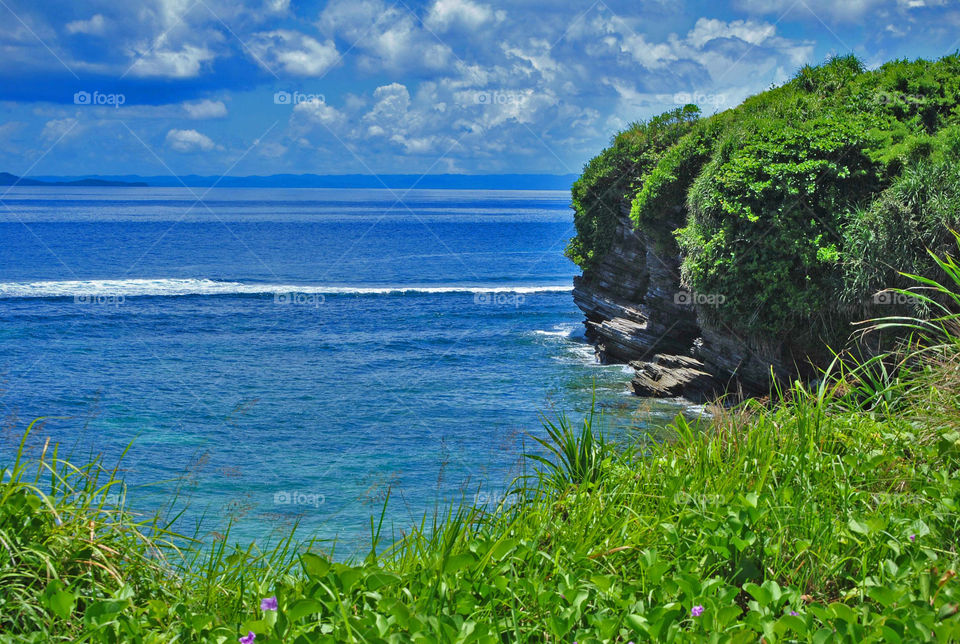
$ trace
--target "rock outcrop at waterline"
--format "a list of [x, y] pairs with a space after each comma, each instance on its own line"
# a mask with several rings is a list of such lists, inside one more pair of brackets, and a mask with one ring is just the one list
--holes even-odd
[[[628, 363], [637, 371], [632, 383], [634, 394], [649, 397], [683, 397], [700, 402], [725, 393], [765, 393], [769, 387], [771, 368], [775, 377], [786, 377], [791, 371], [785, 366], [781, 346], [759, 346], [726, 330], [713, 328], [698, 319], [696, 304], [680, 284], [680, 257], [660, 251], [649, 237], [634, 227], [629, 214], [629, 202], [621, 206], [612, 246], [602, 260], [574, 280], [573, 299], [585, 315], [586, 336], [594, 344], [598, 359], [605, 363]], [[676, 220], [682, 219], [678, 210]]]

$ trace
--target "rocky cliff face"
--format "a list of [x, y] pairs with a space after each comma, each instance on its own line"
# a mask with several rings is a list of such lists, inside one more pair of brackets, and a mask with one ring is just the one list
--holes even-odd
[[[771, 369], [777, 378], [790, 374], [779, 345], [766, 346], [740, 337], [728, 330], [701, 323], [696, 308], [715, 304], [702, 304], [680, 287], [680, 258], [658, 249], [649, 237], [635, 229], [629, 215], [629, 202], [624, 202], [621, 207], [613, 245], [599, 263], [574, 280], [573, 299], [584, 313], [587, 338], [595, 344], [597, 355], [602, 362], [629, 362], [637, 371], [632, 387], [637, 395], [656, 397], [682, 396], [701, 402], [722, 393], [765, 393], [769, 388]], [[677, 211], [677, 224], [682, 219]]]

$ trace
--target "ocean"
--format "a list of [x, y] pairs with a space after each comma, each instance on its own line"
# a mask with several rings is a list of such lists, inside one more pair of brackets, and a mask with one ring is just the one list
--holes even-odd
[[47, 417], [29, 442], [35, 454], [47, 437], [60, 443], [60, 454], [82, 461], [94, 454], [119, 467], [127, 486], [112, 490], [110, 500], [142, 513], [183, 511], [175, 527], [207, 538], [231, 528], [232, 538], [270, 540], [298, 523], [300, 534], [324, 540], [345, 556], [369, 546], [370, 520], [386, 507], [384, 534], [389, 539], [458, 501], [494, 504], [523, 469], [521, 455], [542, 432], [541, 420], [565, 413], [578, 420], [595, 407], [609, 436], [632, 441], [658, 429], [683, 408], [674, 401], [642, 401], [629, 394], [630, 370], [621, 365], [598, 365], [582, 334], [582, 316], [571, 299], [572, 278], [579, 271], [562, 253], [574, 230], [566, 191], [110, 188], [13, 188], [5, 196], [0, 231], [0, 404], [3, 460], [8, 461], [25, 426], [36, 417]]

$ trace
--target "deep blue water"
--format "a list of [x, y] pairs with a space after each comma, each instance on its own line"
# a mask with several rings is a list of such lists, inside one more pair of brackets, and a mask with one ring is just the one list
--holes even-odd
[[576, 268], [561, 253], [573, 231], [567, 192], [557, 192], [228, 189], [104, 188], [16, 188], [4, 196], [0, 228], [0, 398], [6, 455], [23, 427], [36, 416], [66, 417], [47, 421], [36, 438], [52, 437], [77, 458], [101, 452], [109, 464], [133, 441], [123, 465], [127, 505], [145, 513], [158, 509], [175, 488], [189, 505], [182, 526], [204, 515], [204, 534], [233, 520], [238, 538], [264, 537], [299, 520], [304, 533], [339, 540], [341, 553], [362, 545], [389, 489], [388, 524], [398, 533], [450, 499], [495, 499], [516, 473], [521, 444], [541, 432], [538, 415], [563, 410], [576, 417], [589, 410], [594, 393], [612, 434], [643, 432], [679, 410], [671, 403], [642, 404], [627, 394], [630, 374], [621, 366], [598, 366], [581, 335], [581, 317], [569, 294]]

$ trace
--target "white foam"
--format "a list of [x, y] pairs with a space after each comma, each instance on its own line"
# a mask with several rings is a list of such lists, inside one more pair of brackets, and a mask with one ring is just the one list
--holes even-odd
[[568, 338], [572, 337], [582, 325], [578, 323], [556, 324], [552, 330], [535, 330], [532, 332], [536, 335], [551, 337]]
[[21, 282], [0, 283], [0, 298], [41, 298], [91, 296], [121, 296], [126, 297], [151, 296], [218, 295], [295, 293], [330, 295], [383, 295], [402, 294], [501, 293], [528, 294], [572, 291], [572, 285], [517, 285], [463, 286], [459, 285], [441, 286], [392, 285], [388, 286], [338, 286], [283, 284], [255, 284], [205, 279], [178, 279], [164, 278], [157, 279], [89, 280]]

